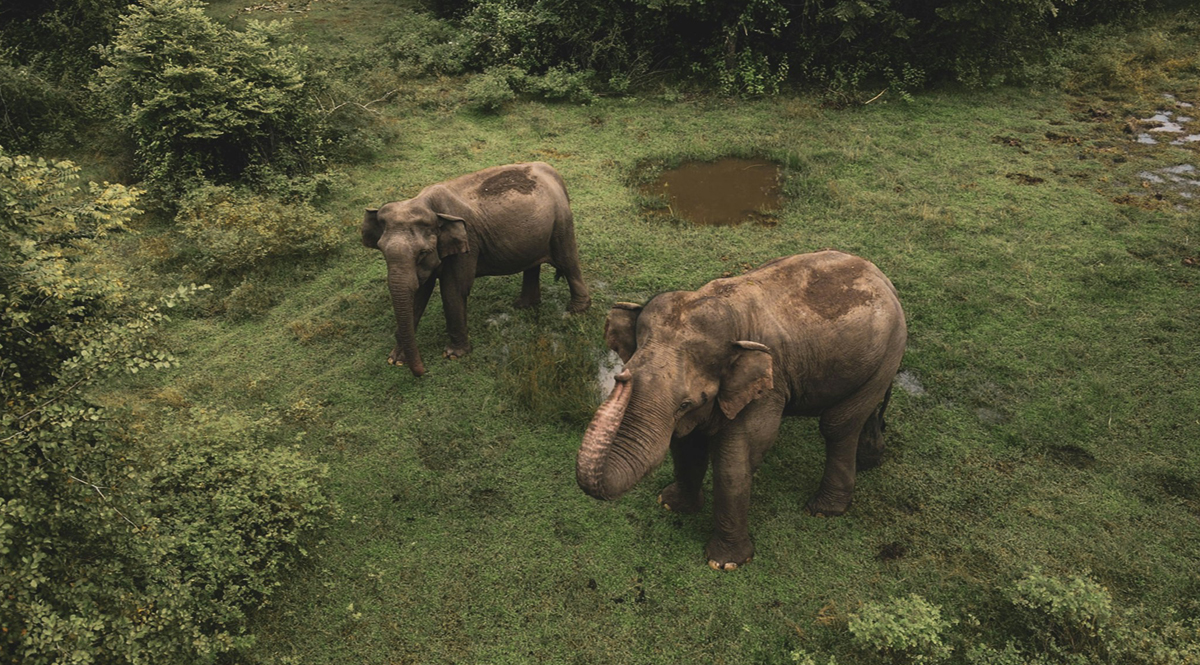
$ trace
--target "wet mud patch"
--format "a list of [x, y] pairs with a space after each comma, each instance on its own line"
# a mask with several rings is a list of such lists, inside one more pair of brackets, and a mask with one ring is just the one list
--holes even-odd
[[876, 556], [876, 560], [885, 562], [898, 560], [905, 557], [908, 552], [908, 546], [903, 542], [896, 541], [883, 544], [878, 549]]
[[1048, 452], [1048, 457], [1057, 463], [1077, 469], [1088, 469], [1093, 467], [1096, 461], [1094, 455], [1082, 448], [1072, 445], [1052, 447]]
[[641, 185], [639, 189], [646, 202], [645, 207], [650, 211], [702, 225], [724, 226], [753, 222], [773, 227], [777, 222], [776, 212], [783, 206], [780, 165], [764, 159], [725, 158], [709, 162], [691, 161], [661, 172], [653, 181]]
[[1022, 173], [1015, 173], [1008, 173], [1006, 177], [1024, 185], [1036, 185], [1045, 182], [1043, 178]]

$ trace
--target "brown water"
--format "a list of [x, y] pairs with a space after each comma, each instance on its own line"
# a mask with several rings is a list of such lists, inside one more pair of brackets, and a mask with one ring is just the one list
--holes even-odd
[[770, 224], [774, 219], [771, 214], [782, 206], [778, 165], [770, 161], [727, 158], [712, 162], [688, 162], [675, 169], [665, 171], [653, 182], [642, 187], [643, 194], [664, 198], [669, 203], [666, 212], [697, 224], [712, 225], [731, 225], [751, 221]]

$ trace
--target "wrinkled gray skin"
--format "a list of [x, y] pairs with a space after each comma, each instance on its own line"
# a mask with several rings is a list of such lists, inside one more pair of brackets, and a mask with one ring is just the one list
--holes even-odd
[[581, 274], [568, 196], [561, 176], [548, 164], [537, 162], [494, 167], [429, 186], [412, 199], [389, 203], [376, 210], [368, 209], [361, 227], [363, 246], [381, 250], [388, 266], [388, 286], [397, 325], [396, 344], [388, 358], [389, 365], [408, 365], [413, 374], [420, 377], [426, 370], [415, 342], [416, 329], [437, 282], [441, 283], [441, 294], [450, 341], [442, 356], [453, 359], [468, 354], [467, 299], [476, 276], [523, 273], [522, 292], [515, 305], [520, 309], [540, 303], [540, 265], [549, 262], [568, 280], [571, 295], [568, 312], [581, 312], [589, 307], [591, 300]]
[[625, 363], [614, 389], [588, 426], [577, 459], [577, 482], [587, 494], [607, 501], [620, 497], [664, 459], [669, 449], [674, 462], [675, 482], [663, 489], [658, 501], [670, 510], [691, 514], [703, 507], [702, 481], [712, 461], [715, 530], [705, 549], [710, 567], [727, 571], [748, 562], [754, 553], [747, 522], [752, 475], [775, 440], [783, 415], [816, 416], [826, 445], [826, 461], [821, 486], [805, 507], [811, 515], [840, 516], [850, 505], [857, 469], [877, 465], [883, 452], [884, 410], [906, 345], [906, 321], [893, 285], [871, 262], [832, 250], [777, 259], [745, 275], [712, 281], [698, 290], [663, 293], [643, 306], [626, 303], [615, 304], [606, 320], [606, 341]]

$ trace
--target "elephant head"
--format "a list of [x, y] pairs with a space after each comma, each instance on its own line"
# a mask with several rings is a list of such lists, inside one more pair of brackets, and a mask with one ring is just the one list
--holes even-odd
[[626, 363], [611, 394], [600, 407], [586, 430], [577, 459], [577, 481], [584, 492], [596, 498], [610, 500], [620, 497], [663, 460], [669, 450], [672, 438], [686, 436], [697, 428], [710, 431], [737, 417], [744, 407], [773, 387], [772, 357], [766, 345], [736, 338], [732, 327], [737, 318], [728, 306], [710, 298], [696, 299], [690, 292], [673, 292], [657, 296], [644, 307], [628, 303], [615, 303], [607, 318], [605, 332], [606, 343]]
[[397, 325], [396, 336], [397, 348], [415, 376], [422, 376], [425, 369], [416, 345], [414, 299], [417, 290], [432, 277], [447, 257], [470, 251], [466, 226], [474, 211], [460, 198], [444, 186], [436, 185], [423, 190], [417, 197], [404, 201], [388, 203], [378, 209], [367, 209], [361, 228], [362, 242], [367, 248], [377, 248], [383, 252], [388, 268], [388, 285]]

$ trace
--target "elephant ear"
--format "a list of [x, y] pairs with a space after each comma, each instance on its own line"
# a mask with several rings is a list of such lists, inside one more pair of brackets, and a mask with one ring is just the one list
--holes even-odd
[[773, 363], [769, 348], [762, 344], [749, 341], [736, 341], [734, 355], [721, 383], [718, 400], [722, 411], [730, 421], [737, 416], [745, 406], [773, 388]]
[[438, 250], [439, 258], [443, 258], [454, 254], [467, 253], [469, 249], [465, 220], [456, 216], [440, 212], [436, 214], [439, 218], [438, 241]]
[[623, 362], [628, 362], [636, 350], [636, 325], [637, 319], [643, 307], [634, 303], [616, 302], [611, 308], [605, 323], [605, 340], [609, 348], [618, 354]]
[[363, 245], [368, 248], [377, 249], [379, 241], [385, 228], [378, 216], [378, 209], [372, 208], [367, 208], [365, 214], [364, 219], [360, 228]]

